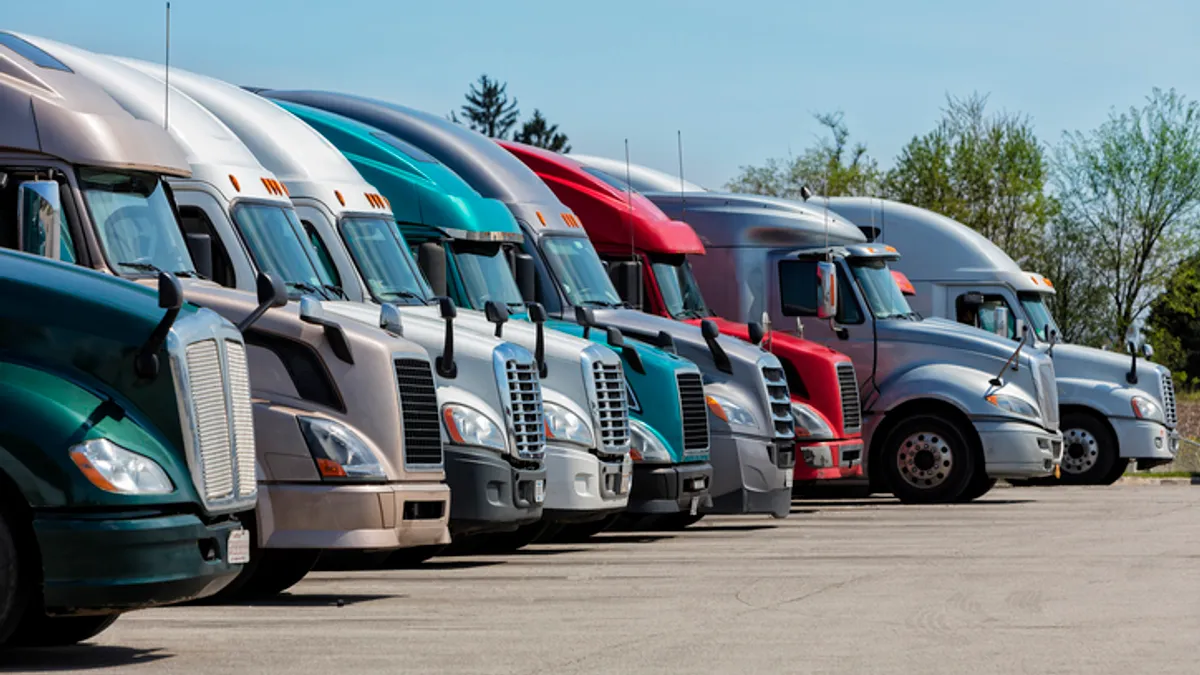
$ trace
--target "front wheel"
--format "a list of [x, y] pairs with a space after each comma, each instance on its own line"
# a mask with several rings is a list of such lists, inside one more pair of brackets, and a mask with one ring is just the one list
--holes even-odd
[[975, 472], [976, 461], [965, 435], [956, 424], [936, 415], [919, 415], [900, 422], [888, 435], [884, 443], [881, 458], [890, 489], [899, 500], [906, 503], [943, 503], [956, 501], [966, 490]]
[[[1104, 423], [1088, 414], [1072, 412], [1064, 415], [1061, 424], [1064, 446], [1060, 475], [1060, 481], [1065, 484], [1084, 485], [1105, 485], [1113, 483], [1124, 472], [1124, 465], [1120, 461], [1117, 441]], [[1111, 476], [1118, 464], [1122, 467], [1115, 478]]]
[[115, 613], [111, 614], [80, 616], [48, 616], [43, 613], [30, 611], [17, 629], [4, 644], [8, 647], [52, 647], [73, 645], [96, 636], [114, 623], [120, 615]]
[[15, 541], [4, 511], [0, 508], [0, 645], [6, 644], [8, 639], [17, 629], [26, 613], [32, 588], [35, 582], [25, 578], [26, 568], [22, 566]]
[[973, 501], [981, 497], [990, 491], [997, 484], [997, 479], [988, 477], [983, 467], [977, 467], [975, 474], [972, 477], [967, 486], [957, 499], [957, 501], [963, 503]]
[[241, 597], [249, 599], [262, 599], [275, 596], [297, 584], [313, 569], [319, 559], [320, 551], [305, 549], [294, 550], [284, 549], [259, 550], [260, 562], [251, 573], [251, 577], [241, 589]]

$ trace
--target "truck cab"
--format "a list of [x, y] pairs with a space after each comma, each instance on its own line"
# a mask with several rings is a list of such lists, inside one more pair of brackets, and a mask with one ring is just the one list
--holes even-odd
[[[176, 92], [171, 93], [174, 127], [163, 133], [162, 86], [108, 59], [47, 40], [10, 38], [68, 70], [74, 97], [103, 95], [110, 109], [137, 122], [138, 133], [119, 137], [95, 125], [88, 116], [104, 112], [78, 97], [66, 104], [83, 116], [68, 127], [42, 131], [41, 142], [101, 147], [119, 157], [101, 172], [87, 156], [63, 160], [32, 147], [17, 156], [0, 158], [0, 165], [56, 177], [64, 199], [61, 245], [47, 247], [43, 254], [141, 283], [155, 280], [162, 270], [179, 274], [185, 299], [211, 309], [238, 325], [246, 337], [254, 439], [258, 440], [255, 467], [261, 485], [251, 527], [251, 564], [221, 592], [223, 597], [273, 595], [302, 579], [324, 549], [387, 550], [448, 544], [449, 489], [444, 482], [441, 439], [438, 427], [418, 424], [435, 395], [429, 358], [420, 346], [375, 327], [332, 321], [310, 298], [284, 305], [290, 295], [246, 260], [242, 240], [222, 237], [215, 225], [232, 229], [234, 221], [252, 216], [255, 224], [281, 201], [267, 187], [276, 185], [231, 133]], [[231, 260], [222, 270], [247, 290], [231, 289], [200, 277], [192, 261], [225, 253]], [[189, 229], [189, 218], [215, 224], [202, 238]], [[227, 162], [204, 164], [199, 152], [219, 153]]]
[[888, 246], [868, 244], [858, 228], [831, 213], [768, 197], [712, 192], [644, 194], [670, 217], [681, 217], [686, 204], [687, 219], [706, 244], [707, 254], [691, 260], [707, 300], [723, 315], [746, 319], [768, 313], [773, 329], [791, 332], [849, 355], [856, 366], [864, 419], [863, 434], [868, 450], [865, 469], [874, 486], [885, 487], [905, 502], [969, 501], [987, 492], [998, 478], [1026, 479], [1051, 475], [1063, 455], [1053, 363], [1046, 355], [975, 328], [923, 317], [910, 309], [888, 268], [900, 255]]
[[[428, 271], [433, 294], [451, 297], [460, 307], [489, 306], [492, 314], [526, 316], [526, 305], [494, 302], [490, 289], [469, 301], [463, 276], [483, 273], [486, 268], [472, 264], [475, 255], [493, 255], [514, 238], [478, 235], [476, 227], [458, 222], [475, 218], [512, 220], [503, 203], [483, 199], [435, 159], [386, 133], [344, 117], [310, 107], [281, 101], [275, 104], [299, 118], [335, 146], [389, 203], [399, 229], [367, 246], [344, 231], [340, 240], [316, 242], [326, 251], [332, 272], [344, 278], [363, 278], [363, 283], [345, 285], [351, 297], [377, 302], [388, 301], [377, 290], [391, 287], [418, 288], [426, 284], [418, 267]], [[548, 537], [561, 531], [566, 536], [591, 532], [626, 508], [632, 479], [625, 378], [619, 356], [609, 348], [522, 321], [507, 322], [498, 328], [490, 323], [485, 313], [465, 308], [458, 313], [457, 323], [481, 331], [499, 330], [503, 337], [539, 355], [547, 423], [546, 466], [549, 484], [539, 535]], [[395, 260], [387, 267], [369, 264], [370, 258]], [[421, 265], [414, 262], [409, 246], [415, 246]]]
[[[161, 130], [132, 119], [98, 89], [81, 87], [62, 63], [0, 33], [0, 236], [0, 433], [0, 647], [67, 645], [88, 639], [109, 626], [124, 611], [211, 596], [235, 579], [249, 559], [249, 536], [244, 524], [257, 499], [245, 343], [235, 326], [213, 312], [185, 302], [178, 279], [167, 273], [156, 277], [157, 290], [47, 259], [71, 248], [68, 210], [79, 207], [57, 174], [82, 164], [97, 170], [187, 172], [175, 148], [155, 149], [153, 141], [164, 141]], [[142, 153], [131, 155], [78, 130], [82, 124], [105, 139], [146, 138]]]
[[[891, 201], [859, 198], [830, 198], [828, 208], [859, 227], [869, 239], [884, 241], [898, 248], [905, 255], [893, 265], [912, 282], [915, 295], [908, 301], [922, 314], [977, 326], [1015, 341], [1021, 324], [1030, 327], [1037, 348], [1053, 357], [1065, 445], [1061, 476], [1063, 482], [1082, 484], [1111, 484], [1122, 475], [1131, 459], [1144, 469], [1170, 462], [1179, 449], [1173, 382], [1169, 369], [1138, 358], [1139, 344], [1128, 345], [1129, 356], [1062, 342], [1048, 307], [1056, 292], [1051, 281], [1039, 273], [1024, 270], [995, 244], [965, 225], [926, 209]], [[998, 325], [993, 317], [1003, 317]]]
[[697, 325], [706, 319], [714, 321], [723, 334], [744, 340], [754, 339], [779, 358], [787, 376], [796, 428], [796, 482], [861, 477], [862, 440], [857, 378], [850, 358], [831, 349], [781, 332], [765, 333], [755, 327], [717, 317], [707, 304], [688, 258], [705, 255], [705, 246], [687, 222], [673, 220], [621, 178], [581, 164], [568, 156], [517, 143], [504, 141], [499, 143], [532, 169], [577, 216], [608, 268], [609, 275], [621, 296], [636, 309]]
[[[444, 313], [426, 284], [416, 274], [391, 287], [374, 286], [400, 319], [393, 331], [424, 347], [435, 366], [439, 413], [444, 432], [446, 480], [455, 496], [450, 505], [450, 533], [457, 537], [507, 531], [541, 520], [546, 490], [543, 396], [537, 364], [531, 351], [493, 335], [494, 327], [483, 320], [471, 325], [454, 312]], [[380, 253], [380, 241], [388, 242], [395, 227], [390, 205], [330, 143], [296, 117], [258, 95], [225, 82], [175, 69], [171, 74], [171, 84], [226, 125], [284, 188], [282, 196], [294, 210], [293, 221], [285, 230], [289, 245], [307, 251], [305, 275], [317, 275], [329, 289], [323, 304], [329, 314], [375, 326], [382, 325], [381, 305], [363, 292], [367, 282], [396, 281], [377, 273], [395, 260]], [[338, 269], [324, 263], [349, 248], [365, 253], [356, 263]], [[255, 261], [280, 255], [286, 248], [282, 239], [254, 253]], [[143, 62], [125, 61], [150, 76], [159, 67]]]

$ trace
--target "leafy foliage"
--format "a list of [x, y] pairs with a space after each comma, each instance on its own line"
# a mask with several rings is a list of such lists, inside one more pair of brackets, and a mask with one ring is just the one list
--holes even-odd
[[1187, 389], [1195, 389], [1200, 383], [1200, 255], [1193, 255], [1178, 266], [1166, 283], [1163, 293], [1157, 297], [1151, 305], [1148, 321], [1149, 340], [1156, 350], [1155, 360], [1171, 368], [1178, 382]]
[[569, 153], [571, 149], [566, 134], [559, 132], [557, 124], [550, 124], [537, 108], [535, 109], [531, 118], [524, 122], [521, 128], [514, 137], [515, 141], [557, 152]]
[[828, 133], [798, 157], [784, 159], [770, 158], [761, 166], [741, 166], [739, 174], [725, 186], [732, 191], [798, 199], [804, 186], [828, 196], [875, 194], [881, 176], [876, 161], [868, 155], [866, 146], [861, 143], [850, 145], [850, 134], [841, 112], [816, 114], [814, 118]]

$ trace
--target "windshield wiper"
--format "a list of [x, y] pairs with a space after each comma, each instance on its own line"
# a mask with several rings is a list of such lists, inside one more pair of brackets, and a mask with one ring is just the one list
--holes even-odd
[[329, 284], [323, 283], [322, 286], [324, 289], [331, 292], [340, 298], [344, 300], [349, 300], [348, 296], [344, 290], [339, 286], [333, 284]]
[[150, 263], [142, 262], [119, 262], [116, 264], [131, 268], [139, 271], [154, 272], [160, 273], [164, 271], [157, 266]]
[[619, 308], [626, 304], [621, 302], [612, 302], [604, 300], [584, 300], [579, 303], [585, 306], [605, 308]]
[[421, 295], [411, 291], [405, 290], [390, 290], [379, 293], [380, 297], [388, 296], [392, 296], [397, 298], [417, 300], [424, 304], [427, 303], [426, 298]]
[[297, 289], [305, 293], [320, 294], [321, 289], [309, 283], [300, 281], [286, 281], [285, 286]]

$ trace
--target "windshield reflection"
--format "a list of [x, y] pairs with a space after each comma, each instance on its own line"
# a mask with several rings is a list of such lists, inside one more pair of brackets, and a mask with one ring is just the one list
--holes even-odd
[[1046, 295], [1035, 292], [1022, 292], [1018, 294], [1018, 298], [1027, 315], [1028, 321], [1039, 340], [1048, 341], [1048, 329], [1059, 333], [1053, 317], [1045, 301]]
[[265, 272], [279, 276], [289, 288], [301, 294], [315, 294], [328, 299], [334, 297], [334, 286], [323, 267], [315, 263], [315, 254], [293, 209], [279, 205], [248, 202], [238, 202], [232, 210], [233, 218], [258, 268]]
[[122, 273], [155, 273], [165, 270], [182, 276], [195, 276], [195, 269], [162, 181], [152, 174], [112, 172], [84, 168], [79, 171], [80, 188], [86, 205], [96, 226], [101, 243], [110, 262]]
[[379, 302], [413, 304], [426, 304], [434, 294], [419, 271], [394, 222], [380, 218], [360, 217], [347, 217], [342, 222], [340, 230], [347, 247], [373, 298]]
[[707, 307], [688, 260], [684, 259], [676, 263], [661, 261], [652, 263], [651, 267], [653, 272], [667, 311], [673, 319], [690, 319], [707, 317], [712, 314]]
[[876, 319], [903, 318], [919, 318], [912, 310], [884, 260], [852, 260], [850, 267]]
[[471, 308], [482, 309], [488, 301], [494, 301], [508, 305], [510, 309], [523, 312], [524, 302], [500, 244], [469, 242], [459, 240], [451, 243], [454, 254], [454, 264]]
[[543, 248], [549, 265], [557, 278], [565, 296], [573, 305], [599, 307], [620, 307], [624, 305], [589, 239], [570, 236], [545, 237]]

